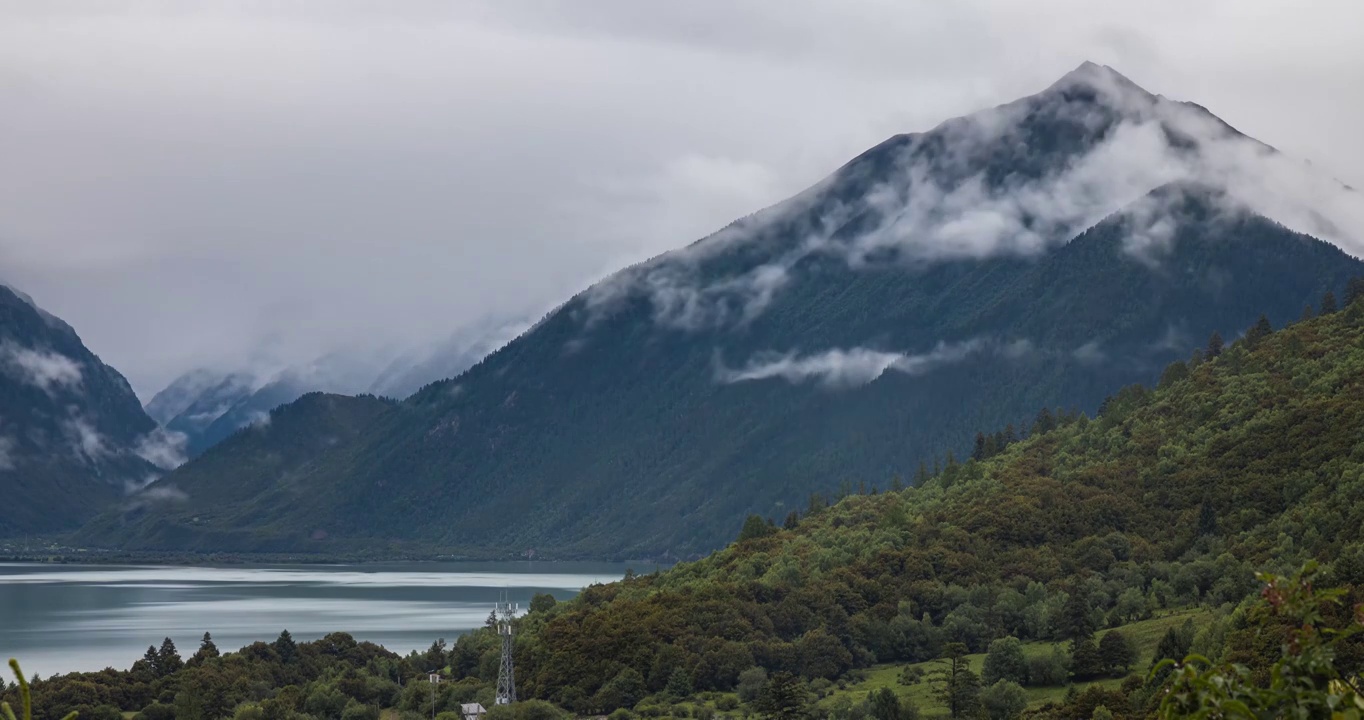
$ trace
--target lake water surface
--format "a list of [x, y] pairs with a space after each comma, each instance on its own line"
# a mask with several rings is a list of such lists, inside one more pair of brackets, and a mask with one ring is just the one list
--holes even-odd
[[611, 563], [483, 562], [223, 567], [0, 564], [0, 662], [17, 656], [28, 675], [127, 667], [169, 635], [186, 659], [195, 651], [204, 632], [210, 632], [220, 651], [234, 650], [257, 640], [271, 641], [285, 628], [298, 641], [315, 639], [329, 632], [343, 631], [400, 653], [428, 647], [439, 636], [451, 641], [460, 633], [482, 625], [503, 590], [524, 609], [532, 595], [543, 591], [565, 600], [589, 584], [622, 578], [628, 565]]

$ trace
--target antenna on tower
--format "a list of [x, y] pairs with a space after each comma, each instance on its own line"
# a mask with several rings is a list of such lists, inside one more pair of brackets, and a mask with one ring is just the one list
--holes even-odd
[[519, 604], [509, 603], [507, 591], [503, 591], [495, 608], [496, 624], [502, 643], [501, 663], [498, 676], [495, 705], [504, 705], [516, 702], [513, 659], [513, 636], [512, 621], [519, 609]]

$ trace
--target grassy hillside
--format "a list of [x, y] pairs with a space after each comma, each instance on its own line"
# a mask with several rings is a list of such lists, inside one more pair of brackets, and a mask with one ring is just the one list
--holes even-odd
[[[817, 704], [833, 712], [845, 703], [854, 705], [866, 701], [870, 694], [882, 688], [890, 688], [905, 702], [917, 708], [925, 715], [945, 715], [948, 709], [934, 696], [931, 682], [923, 680], [907, 685], [900, 680], [907, 668], [927, 676], [939, 667], [938, 661], [927, 661], [922, 663], [877, 665], [865, 671], [861, 679], [829, 694]], [[1213, 620], [1214, 614], [1206, 610], [1195, 609], [1168, 612], [1152, 618], [1121, 626], [1117, 629], [1133, 641], [1139, 660], [1135, 665], [1140, 672], [1154, 655], [1161, 639], [1168, 630], [1190, 620], [1200, 624]], [[1047, 686], [1031, 686], [1026, 689], [1030, 708], [1063, 701], [1072, 683]], [[1064, 647], [1058, 643], [1037, 641], [1023, 644], [1024, 653], [1030, 658], [1049, 654]], [[1094, 686], [1110, 689], [1117, 688], [1122, 681], [1116, 677], [1098, 680], [1074, 682], [1073, 686], [1079, 692]], [[986, 655], [982, 652], [966, 656], [972, 671], [978, 674], [982, 672]], [[1108, 630], [1098, 632], [1100, 639]]]

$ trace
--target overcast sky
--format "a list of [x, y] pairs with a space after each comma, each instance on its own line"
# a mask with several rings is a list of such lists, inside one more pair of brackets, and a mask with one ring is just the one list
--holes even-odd
[[928, 129], [942, 120], [1038, 91], [1086, 59], [1111, 65], [1153, 92], [1200, 103], [1249, 135], [1315, 163], [1355, 187], [1364, 186], [1364, 2], [1001, 0], [700, 2], [451, 0], [156, 2], [0, 0], [0, 277], [74, 325], [89, 347], [128, 376], [143, 399], [192, 366], [235, 368], [302, 362], [338, 348], [388, 348], [434, 341], [472, 322], [541, 312], [614, 269], [691, 241], [811, 184], [865, 148], [894, 133]]

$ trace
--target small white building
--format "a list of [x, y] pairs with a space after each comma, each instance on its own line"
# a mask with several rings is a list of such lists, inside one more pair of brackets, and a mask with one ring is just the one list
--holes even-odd
[[461, 705], [461, 713], [464, 720], [482, 720], [486, 714], [486, 709], [480, 703], [466, 703]]

